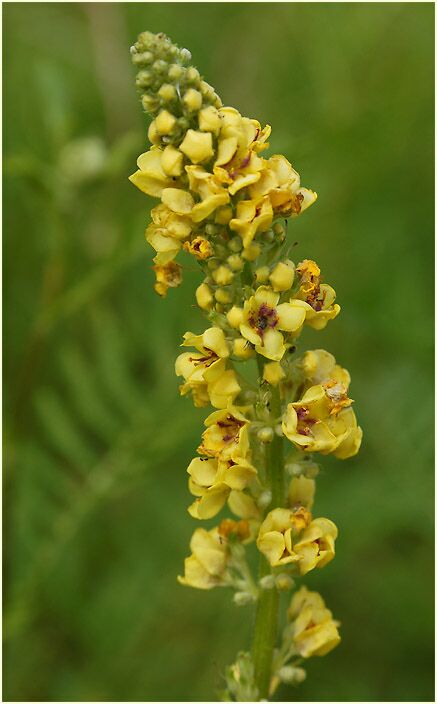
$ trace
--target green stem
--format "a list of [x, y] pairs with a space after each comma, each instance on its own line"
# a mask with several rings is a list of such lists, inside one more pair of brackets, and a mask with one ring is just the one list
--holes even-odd
[[[260, 590], [255, 619], [252, 653], [255, 671], [255, 678], [259, 692], [259, 699], [266, 699], [269, 693], [273, 652], [277, 637], [279, 600], [279, 594], [276, 588]], [[284, 505], [284, 482], [282, 438], [276, 435], [269, 447], [267, 473], [272, 494], [272, 500], [268, 510]], [[281, 403], [278, 389], [272, 387], [270, 414], [274, 420], [281, 417]], [[271, 567], [264, 556], [260, 554], [259, 578], [271, 573]], [[260, 367], [262, 360], [257, 360]]]

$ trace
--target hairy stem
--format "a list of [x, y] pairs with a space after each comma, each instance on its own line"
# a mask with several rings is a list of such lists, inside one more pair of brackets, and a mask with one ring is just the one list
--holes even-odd
[[[279, 598], [279, 594], [276, 588], [261, 590], [257, 606], [252, 649], [256, 680], [260, 699], [266, 699], [269, 693], [271, 674], [272, 657], [277, 637]], [[274, 438], [269, 447], [267, 466], [267, 474], [272, 494], [272, 500], [268, 510], [284, 505], [284, 482], [282, 438], [275, 434]], [[272, 394], [270, 406], [270, 413], [272, 418], [276, 419], [281, 416], [281, 403], [278, 389], [272, 388]], [[271, 567], [264, 556], [260, 554], [259, 574], [260, 578], [271, 573]]]

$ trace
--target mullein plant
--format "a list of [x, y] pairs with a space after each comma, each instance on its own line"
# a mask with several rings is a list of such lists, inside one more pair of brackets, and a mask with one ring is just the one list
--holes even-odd
[[[182, 249], [197, 260], [204, 279], [195, 292], [197, 305], [207, 317], [206, 330], [183, 334], [183, 352], [176, 358], [175, 371], [181, 379], [180, 394], [189, 396], [196, 407], [212, 406], [196, 455], [187, 468], [189, 492], [195, 497], [187, 511], [197, 523], [179, 583], [197, 589], [232, 588], [235, 605], [255, 604], [254, 635], [250, 652], [240, 652], [225, 674], [226, 688], [220, 695], [227, 701], [250, 701], [271, 698], [280, 683], [299, 684], [306, 676], [303, 665], [309, 657], [325, 655], [340, 642], [339, 625], [319, 594], [298, 584], [301, 577], [333, 560], [338, 529], [332, 519], [312, 515], [319, 455], [331, 454], [342, 460], [357, 454], [362, 437], [348, 393], [350, 377], [330, 353], [320, 348], [296, 355], [297, 342], [306, 325], [320, 331], [341, 312], [334, 289], [323, 281], [319, 267], [313, 260], [291, 261], [286, 236], [287, 222], [299, 216], [316, 201], [317, 194], [301, 185], [299, 175], [283, 155], [263, 157], [272, 129], [240, 114], [234, 107], [223, 107], [222, 100], [191, 64], [191, 52], [177, 47], [163, 34], [143, 33], [130, 51], [137, 72], [136, 83], [144, 110], [153, 117], [147, 133], [152, 147], [139, 156], [131, 182], [144, 193], [161, 200], [152, 210], [145, 237], [154, 250], [155, 291], [162, 296], [182, 282], [182, 268], [176, 257]], [[293, 590], [284, 625], [279, 628], [280, 596]], [[259, 556], [259, 570], [254, 576], [247, 556], [253, 545]], [[235, 518], [218, 518], [226, 504]], [[216, 518], [216, 526], [204, 528], [201, 522]]]

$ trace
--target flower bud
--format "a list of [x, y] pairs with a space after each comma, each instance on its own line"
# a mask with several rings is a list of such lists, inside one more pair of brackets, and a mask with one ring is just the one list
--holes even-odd
[[148, 137], [149, 141], [153, 144], [155, 144], [159, 143], [159, 135], [156, 126], [156, 120], [153, 120], [150, 125], [148, 129]]
[[213, 300], [212, 292], [206, 283], [202, 283], [197, 289], [195, 294], [197, 303], [199, 307], [205, 310], [209, 310], [212, 306]]
[[216, 290], [214, 295], [216, 300], [220, 303], [225, 304], [230, 303], [232, 299], [230, 292], [225, 289], [221, 288], [220, 288]]
[[268, 266], [263, 266], [255, 270], [255, 275], [257, 283], [261, 283], [262, 284], [267, 282], [269, 278], [270, 272], [270, 270]]
[[293, 579], [289, 575], [285, 573], [280, 573], [275, 578], [275, 584], [277, 589], [281, 591], [285, 591], [289, 590], [293, 588], [295, 583]]
[[280, 363], [281, 362], [273, 362], [268, 363], [264, 365], [263, 372], [263, 379], [275, 387], [286, 375]]
[[[193, 83], [199, 83], [200, 81], [200, 76], [199, 72], [196, 68], [192, 66], [188, 68], [186, 76], [188, 82]], [[190, 57], [191, 59], [191, 54]]]
[[234, 275], [232, 271], [224, 265], [220, 265], [212, 274], [214, 280], [218, 285], [223, 286], [230, 284], [233, 279]]
[[158, 91], [158, 96], [165, 102], [169, 102], [176, 99], [177, 93], [175, 88], [172, 84], [164, 83]]
[[[242, 243], [241, 239], [239, 236], [235, 236], [237, 237], [234, 237], [229, 241], [228, 246], [230, 250], [237, 253], [241, 251], [243, 246]], [[233, 209], [229, 208], [231, 217], [232, 217], [232, 210]]]
[[254, 599], [253, 595], [248, 592], [242, 592], [244, 591], [240, 592], [236, 592], [233, 597], [233, 602], [238, 606], [244, 606], [254, 601]]
[[192, 112], [198, 111], [201, 107], [202, 103], [202, 96], [200, 92], [192, 88], [188, 89], [184, 95], [182, 100], [187, 109]]
[[212, 105], [207, 107], [200, 110], [198, 118], [199, 126], [199, 130], [211, 132], [216, 135], [219, 133], [221, 126], [221, 120], [219, 116], [218, 111]]
[[157, 59], [159, 60], [155, 61], [152, 67], [154, 73], [157, 74], [162, 74], [166, 73], [168, 67], [167, 62], [161, 59]]
[[213, 236], [216, 234], [217, 230], [217, 229], [214, 224], [208, 223], [205, 227], [205, 233], [209, 236]]
[[142, 105], [145, 111], [149, 113], [154, 113], [159, 107], [159, 102], [155, 96], [144, 93], [141, 99]]
[[268, 426], [266, 426], [260, 429], [259, 429], [257, 433], [257, 437], [259, 441], [265, 443], [271, 443], [274, 437], [274, 432], [272, 428]]
[[244, 338], [240, 337], [235, 339], [233, 343], [233, 349], [234, 355], [241, 359], [248, 359], [254, 356], [255, 352], [253, 348], [248, 341]]
[[184, 72], [184, 68], [177, 64], [173, 64], [169, 66], [168, 74], [168, 78], [172, 81], [178, 81], [182, 76]]
[[191, 53], [188, 49], [184, 48], [180, 50], [181, 60], [185, 63], [189, 62], [190, 61], [192, 57]]
[[136, 79], [136, 86], [139, 88], [147, 88], [153, 83], [154, 77], [152, 72], [147, 70], [142, 70], [137, 73]]
[[259, 244], [257, 243], [252, 242], [249, 246], [245, 248], [242, 255], [245, 260], [249, 261], [253, 261], [259, 256], [261, 252], [261, 248]]
[[259, 586], [264, 590], [269, 590], [274, 588], [275, 586], [275, 580], [274, 576], [270, 574], [271, 575], [266, 575], [259, 580]]
[[267, 508], [270, 504], [272, 500], [272, 494], [270, 490], [264, 490], [259, 496], [257, 500], [257, 503], [260, 508], [263, 509]]
[[274, 291], [279, 292], [290, 290], [294, 280], [294, 264], [289, 260], [286, 262], [279, 262], [275, 267], [270, 275], [270, 282]]
[[243, 319], [243, 309], [236, 306], [233, 306], [228, 312], [226, 317], [229, 323], [233, 328], [238, 329]]
[[242, 258], [237, 254], [232, 254], [234, 255], [230, 255], [227, 259], [227, 262], [230, 267], [233, 271], [240, 271], [244, 266], [244, 262]]
[[273, 230], [274, 234], [278, 237], [284, 237], [285, 235], [285, 230], [284, 226], [280, 223], [278, 222], [273, 225]]
[[155, 119], [155, 126], [156, 132], [160, 135], [166, 135], [170, 134], [173, 130], [176, 124], [176, 118], [168, 111], [164, 109], [159, 113]]
[[305, 680], [306, 676], [306, 671], [302, 668], [289, 665], [281, 668], [278, 673], [278, 676], [281, 681], [286, 684], [297, 684], [301, 683]]
[[162, 168], [166, 175], [179, 177], [182, 173], [183, 167], [183, 156], [181, 152], [171, 145], [167, 145], [163, 151], [161, 158], [161, 164]]
[[[217, 209], [215, 217], [215, 222], [220, 225], [227, 225], [232, 218], [233, 214], [232, 208], [229, 206], [225, 206]], [[233, 251], [240, 251], [242, 245], [239, 237], [233, 239], [239, 239], [240, 243], [239, 249], [233, 249], [229, 244], [229, 248]]]

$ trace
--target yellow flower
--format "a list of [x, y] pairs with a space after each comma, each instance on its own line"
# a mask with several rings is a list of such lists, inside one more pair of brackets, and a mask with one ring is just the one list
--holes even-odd
[[205, 420], [206, 429], [202, 436], [202, 442], [197, 451], [199, 454], [211, 457], [216, 457], [224, 461], [228, 460], [232, 460], [237, 463], [244, 459], [248, 458], [250, 448], [249, 443], [248, 429], [249, 421], [236, 407], [229, 406], [227, 409], [215, 411]]
[[300, 186], [300, 177], [285, 157], [281, 155], [274, 155], [264, 162], [264, 168], [258, 181], [249, 188], [250, 197], [254, 198], [268, 196], [275, 213], [284, 216], [297, 216], [311, 205], [317, 199], [317, 194]]
[[223, 361], [221, 369], [219, 365], [211, 367], [205, 371], [204, 375], [210, 400], [212, 406], [219, 409], [223, 409], [232, 404], [241, 389], [237, 379], [234, 369], [225, 369], [225, 364]]
[[221, 182], [228, 185], [230, 194], [234, 195], [240, 190], [256, 182], [260, 177], [260, 173], [263, 168], [263, 160], [257, 156], [257, 152], [268, 145], [262, 144], [262, 140], [266, 133], [261, 138], [261, 127], [257, 121], [242, 117], [238, 112], [231, 108], [222, 108], [219, 113], [222, 121], [222, 125], [218, 142], [217, 157], [214, 163], [214, 173]]
[[162, 201], [170, 210], [179, 215], [191, 215], [191, 212], [194, 205], [194, 201], [190, 193], [178, 188], [168, 187], [163, 189], [161, 195]]
[[257, 475], [256, 469], [248, 462], [243, 460], [236, 464], [232, 460], [222, 461], [215, 458], [194, 458], [190, 464], [187, 470], [190, 475], [189, 488], [192, 494], [198, 497], [188, 510], [193, 517], [201, 519], [207, 519], [216, 515], [224, 505], [232, 489], [242, 491]]
[[227, 190], [223, 188], [213, 175], [209, 173], [199, 166], [187, 166], [185, 169], [188, 175], [190, 190], [200, 197], [200, 202], [197, 202], [192, 208], [190, 215], [193, 222], [199, 222], [203, 220], [219, 207], [227, 204], [230, 198]]
[[319, 330], [324, 328], [329, 320], [333, 319], [340, 313], [340, 306], [334, 303], [336, 296], [334, 289], [329, 285], [320, 283], [320, 269], [314, 261], [310, 260], [305, 260], [296, 267], [296, 272], [300, 277], [300, 287], [295, 298], [304, 301], [307, 305], [306, 323], [315, 329]]
[[306, 312], [303, 306], [292, 306], [288, 303], [278, 304], [280, 294], [267, 287], [261, 286], [249, 300], [244, 302], [244, 320], [240, 327], [241, 334], [254, 345], [257, 352], [274, 361], [280, 361], [286, 350], [283, 333], [297, 332], [301, 327], [305, 319]]
[[344, 387], [340, 384], [329, 385], [329, 384], [312, 386], [305, 392], [301, 400], [288, 405], [282, 424], [283, 431], [287, 438], [296, 446], [302, 450], [309, 452], [319, 452], [323, 454], [333, 453], [336, 457], [344, 459], [357, 453], [361, 442], [362, 432], [357, 424], [355, 415], [351, 407], [352, 401], [348, 398]]
[[298, 541], [294, 545], [294, 550], [299, 556], [299, 571], [302, 576], [316, 567], [321, 568], [333, 559], [335, 555], [335, 540], [338, 534], [337, 528], [333, 522], [326, 518], [315, 518], [304, 530]]
[[341, 639], [338, 630], [339, 623], [333, 619], [331, 611], [326, 608], [323, 598], [317, 592], [311, 592], [304, 586], [293, 595], [288, 612], [288, 618], [292, 623], [293, 642], [297, 651], [302, 657], [321, 656], [325, 655], [338, 645]]
[[265, 556], [272, 566], [278, 566], [300, 561], [300, 557], [294, 549], [293, 544], [294, 537], [305, 525], [309, 525], [311, 519], [311, 515], [308, 511], [302, 514], [302, 510], [298, 513], [286, 508], [276, 508], [268, 513], [260, 527], [257, 543], [257, 547]]
[[152, 222], [146, 230], [146, 238], [149, 243], [157, 252], [156, 263], [162, 265], [174, 259], [181, 247], [181, 242], [191, 235], [191, 223], [189, 219], [183, 216], [178, 215], [171, 210], [164, 204], [160, 204], [151, 210]]
[[204, 260], [212, 256], [214, 252], [212, 246], [208, 240], [200, 236], [196, 236], [193, 240], [185, 242], [183, 246], [184, 250], [193, 255], [199, 260]]
[[233, 369], [226, 369], [226, 360], [229, 356], [229, 350], [222, 330], [216, 326], [208, 329], [201, 335], [194, 335], [189, 332], [184, 335], [183, 346], [195, 347], [199, 353], [182, 353], [177, 359], [175, 365], [176, 375], [184, 377], [185, 381], [180, 390], [183, 395], [191, 392], [196, 406], [204, 406], [210, 401], [215, 408], [224, 408], [235, 399], [241, 389]]
[[209, 160], [213, 155], [212, 135], [208, 132], [202, 132], [188, 129], [184, 138], [179, 147], [180, 151], [184, 153], [190, 160], [194, 164], [198, 164]]
[[140, 190], [148, 195], [155, 197], [160, 197], [163, 189], [174, 183], [165, 172], [162, 165], [162, 159], [163, 151], [157, 147], [152, 147], [149, 151], [140, 155], [137, 160], [138, 170], [128, 178]]
[[261, 525], [257, 541], [257, 546], [273, 567], [292, 563], [296, 563], [299, 573], [303, 575], [316, 567], [322, 567], [334, 558], [335, 552], [335, 541], [338, 532], [334, 523], [327, 518], [319, 518], [312, 520], [311, 513], [302, 506], [294, 510], [282, 508], [271, 510]]
[[272, 222], [273, 214], [271, 203], [267, 197], [260, 197], [262, 198], [250, 200], [242, 200], [237, 203], [236, 217], [231, 220], [229, 224], [230, 229], [238, 233], [242, 240], [245, 248], [250, 245], [257, 232], [263, 232], [269, 229]]
[[163, 265], [156, 265], [153, 267], [156, 277], [156, 282], [154, 286], [155, 291], [161, 296], [165, 297], [169, 288], [178, 287], [182, 281], [181, 266], [175, 262], [171, 261]]
[[192, 552], [191, 556], [185, 559], [185, 573], [183, 577], [179, 576], [178, 580], [181, 584], [201, 589], [210, 589], [217, 586], [223, 586], [228, 583], [226, 571], [229, 555], [227, 540], [219, 533], [219, 529], [216, 527], [209, 531], [199, 528], [195, 530], [190, 543], [190, 548]]

